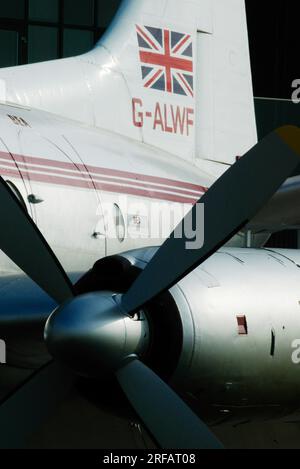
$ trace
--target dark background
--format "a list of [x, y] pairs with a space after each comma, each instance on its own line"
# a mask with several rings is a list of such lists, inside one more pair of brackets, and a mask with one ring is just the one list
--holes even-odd
[[296, 78], [300, 78], [300, 30], [299, 26], [300, 18], [300, 0], [280, 0], [275, 2], [268, 0], [246, 0], [251, 58], [253, 75], [254, 95], [262, 97], [273, 97], [290, 99], [291, 95], [291, 83]]
[[90, 49], [105, 30], [120, 3], [120, 0], [0, 0], [0, 66], [9, 66], [20, 64], [30, 63], [70, 56], [85, 52]]
[[[300, 78], [300, 0], [281, 0], [274, 2], [267, 0], [246, 0], [252, 72], [258, 133], [260, 139], [279, 125], [292, 124], [300, 126], [300, 104], [296, 105], [290, 101], [293, 90], [291, 85], [294, 80]], [[260, 98], [277, 98], [272, 100]]]

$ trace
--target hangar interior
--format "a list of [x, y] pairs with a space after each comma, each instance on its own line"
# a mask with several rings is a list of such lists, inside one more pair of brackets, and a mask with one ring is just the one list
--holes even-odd
[[105, 30], [112, 17], [120, 4], [120, 0], [70, 0], [12, 0], [0, 2], [0, 41], [7, 46], [0, 48], [0, 66], [4, 67], [55, 59], [83, 53], [89, 50]]

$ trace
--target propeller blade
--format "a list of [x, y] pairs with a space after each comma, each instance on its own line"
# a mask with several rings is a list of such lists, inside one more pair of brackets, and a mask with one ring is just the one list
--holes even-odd
[[174, 391], [153, 372], [141, 362], [138, 360], [133, 360], [128, 363], [116, 373], [117, 378], [128, 399], [148, 430], [153, 436], [161, 448], [166, 449], [221, 449], [222, 445], [206, 426], [179, 397]]
[[15, 449], [25, 447], [27, 440], [51, 414], [58, 405], [67, 395], [70, 391], [74, 382], [74, 378], [69, 371], [54, 362], [51, 362], [36, 373], [32, 377], [7, 399], [0, 406], [0, 449]]
[[0, 231], [0, 249], [14, 262], [34, 281], [59, 304], [73, 296], [72, 286], [64, 270], [42, 234], [26, 212], [21, 204], [15, 195], [5, 182], [0, 176], [0, 217], [3, 227]]
[[[132, 313], [160, 293], [170, 288], [208, 258], [245, 226], [279, 188], [300, 163], [300, 128], [288, 126], [277, 130], [261, 141], [223, 175], [208, 191], [199, 201], [162, 246], [145, 269], [139, 276], [127, 293], [121, 298], [122, 308], [128, 313]], [[187, 242], [191, 241], [185, 234], [186, 227], [195, 227], [198, 233], [200, 229], [204, 228], [204, 243], [202, 247], [187, 248]], [[204, 204], [205, 216], [204, 227], [198, 224], [203, 220], [197, 220], [198, 203]], [[183, 233], [180, 238], [177, 233]]]

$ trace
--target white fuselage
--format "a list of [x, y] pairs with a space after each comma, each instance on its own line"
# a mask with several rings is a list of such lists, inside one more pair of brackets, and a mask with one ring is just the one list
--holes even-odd
[[[0, 174], [6, 181], [10, 181], [20, 192], [30, 215], [36, 223], [67, 271], [84, 271], [92, 267], [94, 262], [102, 257], [140, 247], [158, 245], [166, 238], [183, 216], [214, 181], [211, 177], [190, 164], [164, 152], [155, 150], [124, 137], [88, 127], [39, 111], [4, 105], [0, 107]], [[5, 256], [1, 262], [2, 271], [15, 270], [10, 261]]]

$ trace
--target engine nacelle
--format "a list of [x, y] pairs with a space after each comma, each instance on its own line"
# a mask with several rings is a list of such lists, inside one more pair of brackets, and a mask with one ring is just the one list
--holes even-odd
[[[295, 359], [300, 357], [299, 347], [300, 331], [300, 252], [290, 250], [240, 249], [224, 247], [169, 291], [155, 299], [144, 309], [149, 321], [151, 341], [148, 356], [144, 361], [180, 392], [188, 396], [189, 404], [214, 423], [235, 419], [235, 421], [285, 417], [300, 409], [300, 366]], [[155, 247], [126, 253], [101, 260], [78, 286], [79, 293], [97, 288], [125, 291], [156, 252]], [[298, 420], [298, 414], [293, 414], [292, 421]]]
[[171, 292], [179, 310], [183, 326], [183, 346], [178, 366], [173, 376], [173, 382], [197, 398], [203, 411], [210, 409], [216, 418], [227, 419], [232, 418], [252, 418], [256, 416], [262, 418], [284, 416], [300, 408], [300, 370], [299, 357], [300, 321], [300, 255], [299, 251], [281, 250], [230, 249], [226, 248], [221, 250], [174, 287]]

